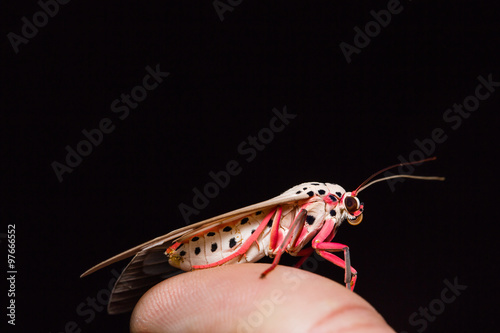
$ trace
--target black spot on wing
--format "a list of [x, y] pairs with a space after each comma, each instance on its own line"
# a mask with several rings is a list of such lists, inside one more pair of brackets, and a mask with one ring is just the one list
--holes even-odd
[[196, 247], [194, 253], [195, 251], [195, 255], [197, 255], [201, 252], [201, 248], [200, 247]]
[[232, 227], [228, 226], [226, 226], [223, 230], [224, 232], [228, 232], [232, 230]]
[[257, 229], [253, 229], [251, 232], [252, 235], [256, 230]]
[[247, 216], [245, 219], [244, 217], [241, 221], [241, 225], [242, 225], [246, 224], [249, 220], [249, 219]]
[[302, 191], [297, 191], [296, 194], [300, 194]]
[[186, 251], [182, 251], [179, 253], [181, 257], [186, 255]]
[[311, 183], [311, 185], [317, 186], [321, 185], [318, 183]]
[[332, 209], [330, 212], [331, 217], [332, 216], [336, 216], [336, 211]]
[[190, 240], [193, 241], [198, 241], [199, 239], [199, 237], [194, 237]]
[[254, 214], [256, 215], [260, 215], [262, 212], [263, 211], [258, 211]]
[[234, 237], [230, 239], [229, 242], [229, 247], [232, 248], [236, 245], [236, 240]]
[[273, 222], [273, 218], [272, 220], [271, 218], [267, 224], [267, 227], [270, 227], [268, 228], [272, 227]]
[[218, 247], [217, 243], [212, 243], [211, 246], [211, 252], [215, 252], [216, 251]]
[[313, 191], [309, 191], [308, 193], [307, 191], [307, 195], [311, 197], [315, 194], [314, 193]]
[[314, 223], [315, 219], [315, 217], [311, 215], [307, 215], [306, 220], [306, 222], [310, 225], [312, 225]]
[[210, 232], [206, 234], [208, 235], [206, 236], [209, 236], [210, 237], [215, 235], [215, 232]]
[[343, 196], [342, 195], [341, 192], [335, 192], [335, 194], [339, 197]]
[[333, 201], [337, 201], [337, 197], [336, 199], [335, 196], [332, 194], [331, 193], [328, 197]]
[[320, 195], [324, 195], [326, 192], [323, 190], [318, 190], [318, 192]]

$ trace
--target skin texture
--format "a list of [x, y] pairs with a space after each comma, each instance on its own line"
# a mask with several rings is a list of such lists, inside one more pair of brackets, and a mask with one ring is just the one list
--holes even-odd
[[360, 297], [334, 281], [306, 271], [286, 266], [277, 266], [275, 270], [263, 279], [258, 278], [269, 264], [242, 264], [224, 266], [182, 274], [161, 282], [146, 293], [138, 303], [131, 316], [131, 332], [137, 333], [154, 332], [287, 332], [341, 332], [345, 333], [364, 332], [371, 333], [394, 332], [372, 306]]

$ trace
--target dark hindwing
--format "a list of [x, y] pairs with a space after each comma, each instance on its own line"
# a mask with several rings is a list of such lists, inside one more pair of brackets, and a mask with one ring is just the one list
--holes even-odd
[[169, 247], [173, 242], [170, 242], [147, 249], [137, 253], [121, 274], [116, 283], [111, 294], [108, 306], [108, 314], [117, 314], [132, 311], [139, 300], [145, 292], [158, 283], [164, 280], [180, 273], [184, 273], [184, 271], [175, 268], [168, 264], [168, 258], [165, 254], [165, 249]]

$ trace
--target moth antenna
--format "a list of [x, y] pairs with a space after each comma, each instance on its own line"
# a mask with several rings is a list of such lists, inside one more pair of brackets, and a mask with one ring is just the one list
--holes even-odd
[[409, 165], [418, 164], [430, 161], [436, 160], [438, 157], [432, 157], [417, 161], [402, 163], [396, 164], [385, 168], [373, 174], [364, 181], [356, 190], [352, 192], [352, 195], [355, 196], [360, 192], [375, 183], [386, 180], [396, 178], [408, 178], [428, 180], [438, 180], [442, 181], [446, 178], [442, 177], [430, 177], [422, 176], [400, 175], [395, 175], [386, 177], [373, 181], [369, 183], [368, 182], [378, 175], [386, 171], [396, 167]]
[[378, 179], [371, 182], [359, 189], [357, 192], [358, 193], [370, 186], [378, 182], [379, 182], [390, 179], [399, 178], [409, 178], [413, 179], [430, 180], [444, 181], [446, 177], [430, 176], [422, 176], [402, 175], [394, 175], [390, 176]]

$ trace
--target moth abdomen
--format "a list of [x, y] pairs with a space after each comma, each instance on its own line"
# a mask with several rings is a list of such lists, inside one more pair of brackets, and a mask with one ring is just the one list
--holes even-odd
[[259, 210], [253, 214], [240, 218], [203, 232], [183, 241], [173, 244], [165, 253], [169, 259], [169, 264], [177, 268], [187, 271], [194, 269], [199, 269], [205, 266], [220, 262], [223, 264], [238, 262], [254, 262], [264, 256], [265, 239], [268, 235], [270, 227], [259, 235], [258, 239], [250, 248], [247, 252], [243, 253], [234, 260], [225, 261], [225, 259], [237, 253], [246, 239], [249, 239], [269, 212], [269, 210]]

